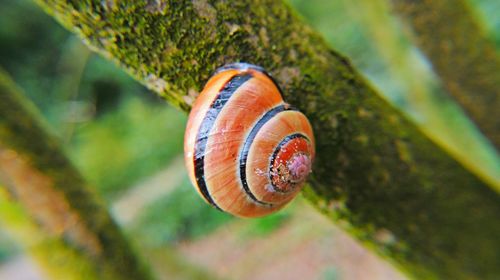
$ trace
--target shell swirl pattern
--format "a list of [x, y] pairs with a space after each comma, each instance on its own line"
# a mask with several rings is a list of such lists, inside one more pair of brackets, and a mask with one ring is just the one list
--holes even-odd
[[291, 107], [283, 100], [280, 89], [271, 77], [261, 67], [244, 63], [234, 63], [220, 68], [209, 81], [195, 102], [188, 121], [184, 144], [185, 160], [190, 179], [202, 197], [214, 207], [240, 217], [258, 217], [277, 211], [293, 199], [303, 186], [311, 168], [314, 157], [314, 138], [311, 126], [305, 115]]

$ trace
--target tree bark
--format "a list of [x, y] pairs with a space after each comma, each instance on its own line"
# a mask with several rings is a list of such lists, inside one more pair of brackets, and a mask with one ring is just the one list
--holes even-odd
[[[411, 276], [418, 277], [459, 279], [470, 278], [490, 278], [500, 274], [500, 268], [495, 263], [500, 257], [500, 224], [494, 222], [500, 212], [500, 198], [498, 194], [467, 171], [371, 89], [344, 57], [329, 49], [322, 39], [299, 21], [290, 9], [280, 1], [263, 0], [255, 1], [210, 1], [203, 0], [181, 1], [87, 1], [37, 0], [43, 7], [67, 28], [79, 34], [90, 47], [120, 64], [132, 75], [177, 107], [187, 111], [203, 85], [216, 68], [228, 62], [243, 61], [263, 66], [273, 75], [284, 90], [286, 100], [300, 109], [309, 117], [316, 133], [318, 154], [309, 188], [304, 191], [305, 195], [328, 216], [337, 221], [348, 231], [386, 257]], [[498, 190], [499, 184], [492, 184]]]
[[500, 148], [500, 57], [496, 52], [494, 44], [488, 40], [465, 1], [461, 0], [391, 0], [397, 13], [401, 15], [411, 28], [416, 42], [429, 59], [447, 91], [457, 100], [480, 129], [499, 150]]
[[[129, 244], [104, 207], [96, 198], [77, 171], [67, 159], [55, 139], [49, 136], [40, 122], [41, 118], [34, 109], [22, 96], [8, 77], [0, 69], [0, 182], [6, 189], [0, 189], [0, 213], [1, 217], [22, 216], [17, 219], [1, 219], [8, 227], [16, 228], [15, 223], [20, 222], [25, 230], [14, 231], [15, 235], [43, 262], [47, 264], [49, 274], [56, 279], [150, 279], [150, 273], [135, 255]], [[21, 221], [29, 216], [32, 221]]]

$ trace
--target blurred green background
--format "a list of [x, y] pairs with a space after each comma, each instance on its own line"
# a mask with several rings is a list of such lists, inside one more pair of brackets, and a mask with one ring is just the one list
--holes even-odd
[[[80, 40], [60, 26], [30, 0], [0, 0], [0, 66], [7, 71], [42, 113], [53, 134], [59, 138], [68, 155], [84, 176], [104, 199], [116, 217], [139, 248], [149, 248], [142, 253], [146, 256], [161, 247], [165, 253], [185, 250], [186, 263], [201, 264], [201, 260], [189, 259], [189, 245], [217, 233], [258, 240], [278, 233], [287, 223], [291, 234], [297, 234], [295, 227], [307, 227], [311, 225], [298, 222], [295, 217], [301, 217], [300, 211], [312, 211], [300, 200], [281, 212], [265, 218], [250, 220], [237, 220], [208, 206], [197, 196], [183, 170], [182, 147], [186, 115], [162, 101], [112, 63], [89, 51]], [[427, 132], [443, 143], [458, 157], [465, 157], [483, 176], [495, 179], [500, 167], [498, 157], [460, 110], [442, 91], [428, 63], [410, 41], [408, 33], [399, 20], [390, 14], [390, 9], [384, 0], [289, 0], [290, 4], [302, 18], [322, 34], [332, 47], [348, 57], [385, 98], [409, 115]], [[500, 0], [469, 0], [479, 20], [500, 50]], [[0, 228], [0, 262], [6, 262], [21, 251]], [[325, 279], [342, 279], [349, 269], [325, 264], [314, 268]], [[317, 232], [299, 231], [304, 240], [317, 239], [322, 229], [325, 236], [342, 234], [323, 221]], [[131, 201], [142, 207], [128, 209]], [[213, 273], [225, 276], [228, 268]], [[183, 264], [171, 269], [188, 270]], [[464, 156], [463, 150], [475, 151]], [[395, 271], [393, 277], [399, 276]]]

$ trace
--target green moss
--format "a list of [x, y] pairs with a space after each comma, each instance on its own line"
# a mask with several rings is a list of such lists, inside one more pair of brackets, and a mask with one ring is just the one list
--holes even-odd
[[345, 58], [330, 49], [318, 35], [300, 22], [289, 8], [279, 1], [264, 0], [254, 1], [195, 1], [194, 7], [192, 1], [156, 1], [156, 7], [143, 1], [117, 1], [114, 8], [110, 9], [100, 1], [78, 1], [38, 0], [42, 5], [64, 25], [79, 34], [93, 48], [122, 65], [134, 76], [176, 106], [188, 112], [193, 96], [187, 94], [199, 91], [214, 70], [223, 64], [236, 61], [244, 61], [264, 66], [275, 77], [282, 87], [287, 101], [299, 108], [310, 118], [316, 135], [318, 156], [315, 160], [311, 186], [306, 192], [314, 203], [320, 206], [327, 215], [342, 223], [354, 235], [395, 263], [413, 277], [456, 279], [472, 278], [485, 279], [500, 274], [500, 268], [493, 261], [500, 259], [500, 224], [494, 223], [500, 210], [500, 198], [495, 192], [466, 170], [421, 132], [401, 114], [376, 94]]

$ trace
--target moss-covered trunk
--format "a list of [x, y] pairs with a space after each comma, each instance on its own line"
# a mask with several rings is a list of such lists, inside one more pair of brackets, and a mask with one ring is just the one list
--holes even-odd
[[284, 89], [287, 101], [299, 108], [309, 117], [316, 133], [318, 154], [310, 186], [304, 193], [314, 204], [346, 229], [414, 277], [439, 277], [447, 279], [479, 278], [484, 279], [500, 275], [500, 268], [496, 262], [500, 257], [500, 224], [495, 222], [500, 211], [500, 199], [499, 194], [472, 175], [435, 144], [428, 139], [411, 123], [370, 88], [345, 58], [330, 49], [321, 38], [299, 21], [289, 8], [280, 1], [269, 0], [249, 1], [210, 1], [202, 0], [180, 1], [100, 1], [38, 0], [40, 4], [62, 24], [82, 37], [90, 47], [120, 64], [139, 80], [176, 106], [187, 112], [205, 82], [216, 68], [228, 62], [243, 61], [261, 65], [268, 69]]
[[[0, 189], [0, 211], [1, 223], [9, 227], [23, 245], [47, 265], [49, 275], [55, 279], [150, 279], [149, 272], [138, 259], [103, 205], [97, 201], [80, 175], [64, 155], [54, 138], [50, 137], [40, 123], [40, 117], [31, 105], [19, 93], [8, 77], [0, 70], [0, 183], [6, 189]], [[29, 216], [32, 221], [23, 221]]]
[[500, 57], [496, 52], [494, 44], [489, 41], [464, 0], [391, 0], [396, 10], [409, 25], [412, 29], [416, 41], [422, 50], [428, 57], [447, 90], [461, 105], [482, 131], [499, 150], [500, 148]]

